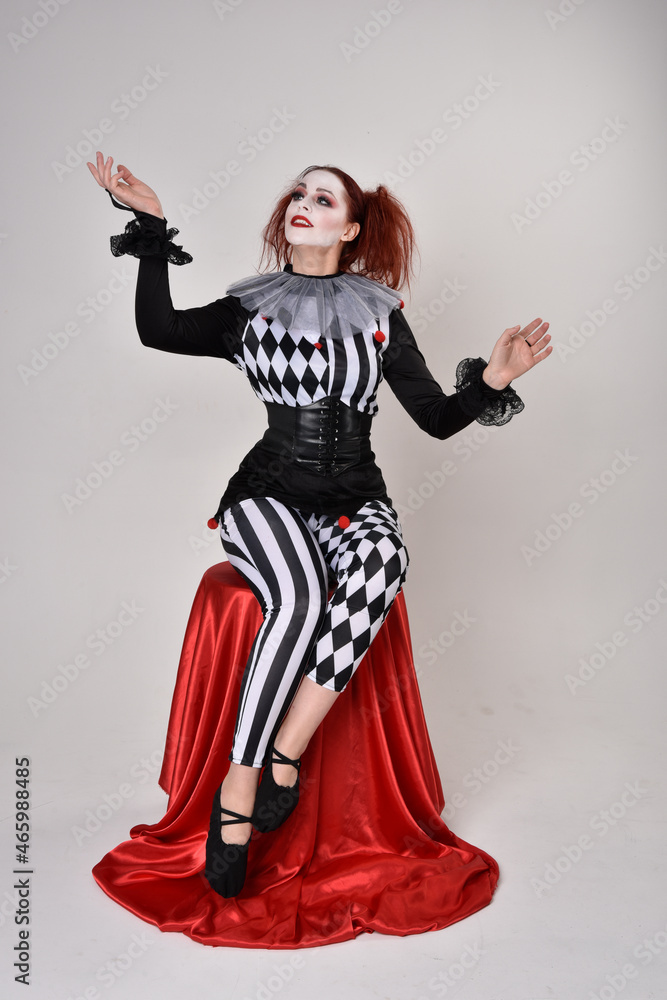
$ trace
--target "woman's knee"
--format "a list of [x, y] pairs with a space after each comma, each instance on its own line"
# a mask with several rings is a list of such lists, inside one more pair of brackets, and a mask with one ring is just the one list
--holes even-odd
[[293, 620], [298, 622], [304, 627], [309, 627], [316, 629], [323, 618], [327, 607], [327, 588], [323, 580], [320, 588], [311, 588], [306, 592], [296, 593], [293, 598], [287, 600], [283, 599], [281, 609], [286, 609], [291, 613]]
[[375, 542], [362, 538], [357, 546], [351, 546], [339, 562], [339, 578], [344, 577], [364, 576], [369, 579], [382, 571], [389, 587], [398, 579], [402, 583], [405, 578], [409, 564], [409, 555], [401, 536], [387, 535]]

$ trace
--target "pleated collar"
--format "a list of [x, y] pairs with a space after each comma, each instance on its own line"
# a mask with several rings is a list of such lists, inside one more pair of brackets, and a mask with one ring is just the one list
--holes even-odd
[[295, 273], [291, 264], [286, 264], [281, 272], [250, 276], [234, 283], [227, 288], [226, 293], [239, 299], [244, 308], [280, 322], [287, 331], [301, 334], [312, 332], [337, 339], [345, 338], [366, 330], [401, 304], [401, 294], [379, 282], [348, 272], [320, 276]]

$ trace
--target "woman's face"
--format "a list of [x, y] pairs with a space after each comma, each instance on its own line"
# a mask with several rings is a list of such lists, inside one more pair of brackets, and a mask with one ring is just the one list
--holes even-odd
[[328, 171], [318, 169], [308, 173], [295, 187], [285, 213], [284, 228], [287, 241], [294, 246], [334, 246], [341, 240], [352, 240], [360, 230], [359, 223], [348, 223], [347, 218], [347, 198], [343, 183], [336, 175]]

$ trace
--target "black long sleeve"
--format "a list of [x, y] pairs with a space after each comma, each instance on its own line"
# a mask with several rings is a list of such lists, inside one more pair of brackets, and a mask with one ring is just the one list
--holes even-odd
[[218, 357], [234, 362], [234, 353], [238, 351], [248, 315], [237, 300], [230, 296], [217, 299], [207, 305], [181, 310], [174, 309], [170, 292], [167, 259], [147, 256], [140, 259], [135, 298], [135, 319], [141, 342], [146, 346], [172, 353], [185, 355]]
[[[135, 296], [135, 318], [140, 340], [146, 346], [172, 353], [195, 356], [209, 356], [234, 361], [234, 354], [238, 352], [248, 315], [237, 299], [227, 295], [203, 306], [181, 310], [174, 310], [169, 286], [168, 263], [181, 264], [188, 263], [193, 259], [170, 240], [179, 230], [173, 229], [167, 230], [167, 220], [148, 213], [134, 211], [135, 218], [126, 227], [124, 233], [111, 238], [111, 248], [114, 255], [130, 254], [140, 259]], [[125, 208], [117, 202], [111, 197], [115, 206]]]
[[457, 368], [458, 391], [449, 395], [445, 393], [430, 371], [417, 345], [413, 334], [401, 310], [397, 309], [390, 314], [390, 331], [389, 344], [383, 356], [383, 375], [401, 404], [421, 429], [440, 440], [450, 437], [477, 419], [488, 424], [499, 424], [507, 422], [513, 414], [521, 411], [525, 406], [510, 385], [497, 391], [486, 384], [480, 375], [487, 365], [483, 358], [465, 359]]

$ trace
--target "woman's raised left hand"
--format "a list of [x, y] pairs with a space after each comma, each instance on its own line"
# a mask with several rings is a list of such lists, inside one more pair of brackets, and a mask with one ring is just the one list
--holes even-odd
[[484, 381], [493, 388], [500, 389], [504, 388], [512, 381], [532, 368], [551, 354], [553, 347], [548, 345], [551, 338], [547, 331], [549, 324], [537, 318], [524, 328], [517, 326], [505, 330], [493, 348], [488, 364], [482, 375]]

